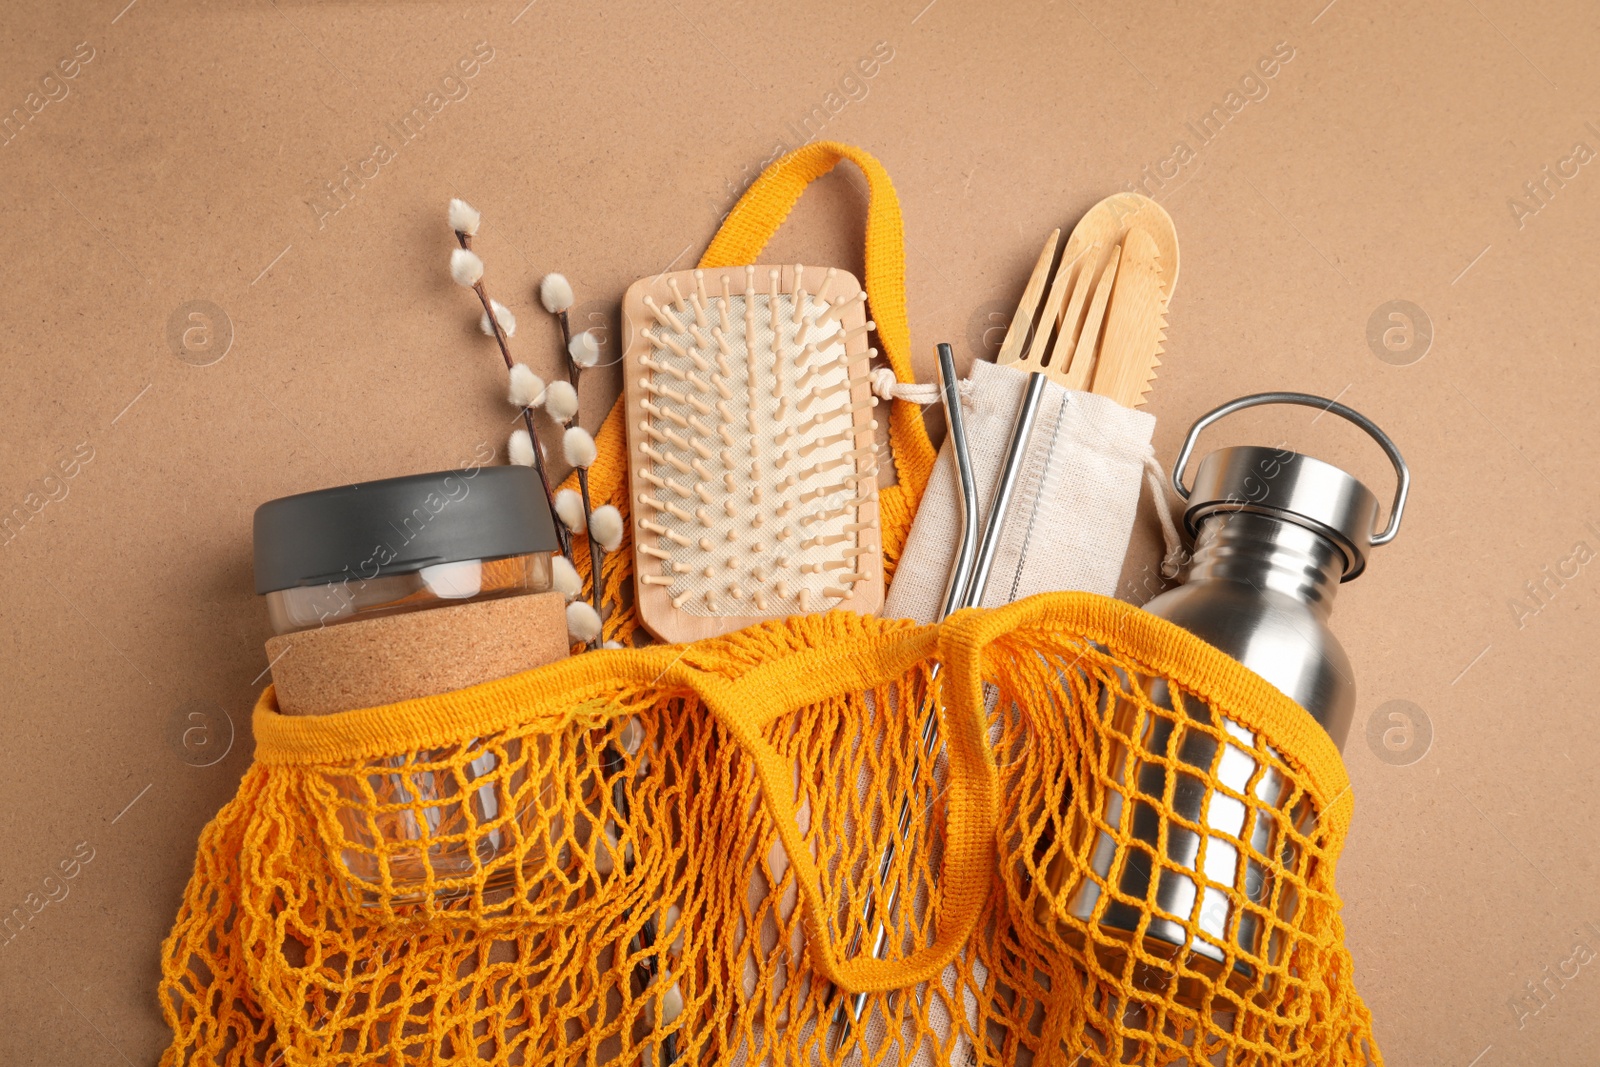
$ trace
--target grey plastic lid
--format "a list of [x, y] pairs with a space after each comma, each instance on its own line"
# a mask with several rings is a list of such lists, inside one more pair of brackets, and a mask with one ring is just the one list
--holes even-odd
[[466, 472], [453, 470], [353, 484], [276, 499], [259, 506], [254, 515], [254, 576], [258, 595], [289, 588], [410, 573], [431, 565], [474, 559], [484, 560], [559, 550], [554, 524], [537, 471], [527, 466], [493, 466]]

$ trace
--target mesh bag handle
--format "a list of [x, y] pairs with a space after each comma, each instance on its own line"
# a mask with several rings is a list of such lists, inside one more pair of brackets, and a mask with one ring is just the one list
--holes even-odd
[[[889, 683], [933, 658], [947, 660], [936, 630], [928, 629], [920, 641], [907, 641], [903, 627], [889, 627], [860, 637], [846, 648], [831, 646], [800, 650], [731, 678], [702, 669], [681, 649], [668, 646], [583, 655], [519, 676], [530, 680], [518, 702], [578, 708], [598, 721], [621, 707], [611, 697], [622, 690], [693, 693], [749, 757], [761, 786], [761, 795], [797, 878], [819, 973], [852, 994], [903, 988], [935, 977], [969, 939], [989, 891], [998, 796], [996, 772], [985, 737], [978, 647], [968, 645], [944, 664], [950, 678], [941, 692], [961, 694], [945, 702], [942, 722], [949, 776], [944, 796], [943, 859], [931, 913], [932, 941], [897, 959], [849, 958], [836, 925], [822, 918], [831, 913], [818, 864], [802, 831], [792, 784], [793, 762], [769, 740], [768, 727], [799, 709]], [[496, 683], [453, 694], [311, 720], [278, 714], [269, 689], [257, 709], [254, 732], [275, 762], [342, 765], [395, 753], [437, 750], [514, 725], [514, 720], [483, 717], [483, 703], [469, 698]], [[601, 910], [607, 901], [630, 896], [637, 877], [611, 880], [585, 910]], [[451, 908], [426, 909], [429, 921], [451, 922]], [[519, 907], [509, 918], [520, 923], [546, 918]]]
[[[865, 290], [885, 358], [900, 382], [913, 382], [905, 291], [904, 229], [898, 198], [886, 170], [872, 155], [856, 147], [835, 142], [815, 142], [789, 153], [772, 163], [749, 187], [726, 218], [698, 264], [703, 269], [752, 264], [811, 183], [848, 159], [866, 175], [870, 194], [865, 233]], [[918, 404], [896, 399], [892, 404], [889, 433], [899, 483], [879, 491], [884, 577], [891, 579], [936, 458]], [[629, 516], [625, 398], [619, 397], [596, 436], [597, 458], [589, 470], [590, 491], [595, 503], [610, 503]], [[607, 553], [602, 576], [606, 601], [617, 606], [605, 623], [605, 638], [628, 643], [640, 624], [627, 591], [632, 584], [633, 554], [630, 532], [617, 552]], [[587, 584], [590, 580], [588, 552], [577, 551], [574, 562]], [[576, 477], [568, 477], [564, 487], [577, 488]]]

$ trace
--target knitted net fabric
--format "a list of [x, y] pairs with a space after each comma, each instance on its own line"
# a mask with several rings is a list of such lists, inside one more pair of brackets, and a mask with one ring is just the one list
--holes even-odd
[[[1381, 1064], [1366, 1011], [1354, 989], [1332, 879], [1353, 803], [1336, 751], [1307, 714], [1252, 674], [1183, 631], [1111, 599], [1054, 593], [927, 627], [844, 614], [800, 617], [689, 646], [601, 652], [441, 697], [311, 719], [279, 715], [269, 689], [256, 709], [257, 756], [233, 800], [203, 832], [193, 876], [163, 954], [162, 1007], [175, 1036], [162, 1064], [928, 1063]], [[1248, 860], [1227, 884], [1138, 841], [1131, 802], [1108, 821], [1107, 794], [1133, 795], [1128, 769], [1134, 759], [1166, 763], [1244, 812], [1240, 832], [1206, 831]], [[1172, 913], [1156, 896], [1130, 897], [1095, 852], [1107, 841], [1116, 858], [1205, 883], [1190, 912]], [[1250, 787], [1234, 789], [1220, 762], [1184, 763], [1147, 743], [1155, 718], [1255, 760]], [[1152, 938], [1106, 933], [1103, 910], [1114, 905], [1180, 926], [1195, 951], [1169, 952]], [[474, 856], [465, 869], [424, 864], [421, 891], [394, 878], [420, 844], [380, 833], [404, 819], [432, 829], [420, 852]], [[1214, 936], [1201, 907], [1205, 897], [1257, 922], [1261, 937]], [[1137, 796], [1160, 820], [1181, 824], [1170, 788]], [[1099, 903], [1083, 918], [1070, 899], [1093, 882]], [[942, 754], [930, 759], [922, 724], [935, 715]], [[429, 791], [385, 785], [422, 776], [448, 785]], [[1269, 770], [1284, 783], [1265, 800], [1256, 785]], [[861, 1021], [839, 1008], [866, 991]], [[867, 952], [884, 926], [882, 959]]]

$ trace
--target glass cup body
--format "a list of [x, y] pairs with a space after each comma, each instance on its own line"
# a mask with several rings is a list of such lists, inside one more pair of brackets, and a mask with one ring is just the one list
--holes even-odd
[[[355, 898], [364, 905], [414, 903], [424, 898], [447, 899], [472, 892], [476, 872], [516, 845], [512, 801], [523, 792], [519, 755], [508, 746], [484, 744], [475, 740], [464, 745], [375, 760], [369, 767], [327, 778], [338, 797], [338, 824], [345, 840], [341, 855]], [[496, 559], [453, 561], [405, 573], [283, 589], [265, 594], [273, 630], [280, 635], [371, 618], [549, 591], [552, 587], [550, 553], [534, 553]], [[472, 755], [462, 775], [454, 771], [463, 747]]]
[[[515, 879], [511, 865], [494, 863], [528, 838], [511, 826], [526, 810], [526, 761], [521, 758], [520, 741], [489, 743], [475, 738], [466, 744], [379, 759], [351, 774], [330, 775], [328, 780], [338, 795], [338, 824], [344, 839], [342, 857], [354, 898], [364, 906], [404, 906], [421, 902], [429, 895], [438, 902], [471, 896], [478, 888], [478, 871], [495, 866], [494, 876], [484, 880], [483, 889], [490, 893]], [[519, 827], [531, 836], [531, 827]]]
[[276, 634], [293, 633], [339, 623], [491, 599], [544, 592], [552, 588], [551, 553], [532, 553], [490, 560], [466, 560], [444, 563], [405, 573], [364, 578], [352, 575], [339, 581], [278, 590], [265, 594], [270, 622]]

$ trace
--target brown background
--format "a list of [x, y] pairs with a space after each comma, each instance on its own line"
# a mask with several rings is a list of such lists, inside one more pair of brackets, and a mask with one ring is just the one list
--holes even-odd
[[[532, 298], [542, 272], [569, 273], [586, 323], [604, 325], [633, 278], [692, 261], [744, 184], [819, 106], [825, 135], [868, 147], [895, 177], [905, 208], [912, 335], [924, 375], [937, 340], [991, 351], [1043, 237], [1187, 142], [1196, 157], [1156, 192], [1175, 218], [1183, 251], [1165, 372], [1153, 396], [1159, 454], [1169, 460], [1189, 420], [1226, 397], [1275, 387], [1338, 395], [1388, 428], [1413, 464], [1417, 486], [1402, 534], [1342, 596], [1335, 618], [1363, 691], [1347, 755], [1358, 812], [1340, 874], [1360, 986], [1391, 1064], [1594, 1064], [1600, 960], [1519, 1013], [1512, 998], [1600, 944], [1595, 868], [1597, 564], [1586, 565], [1536, 613], [1509, 606], [1542, 571], [1600, 547], [1595, 313], [1600, 163], [1590, 163], [1533, 212], [1522, 185], [1600, 138], [1600, 12], [1584, 2], [1310, 0], [1279, 5], [1077, 2], [649, 5], [234, 2], [9, 3], [0, 17], [0, 116], [46, 98], [38, 80], [87, 41], [94, 54], [0, 153], [0, 349], [5, 361], [0, 508], [64, 486], [44, 478], [83, 441], [94, 455], [1, 552], [0, 916], [22, 906], [82, 841], [94, 857], [0, 952], [0, 1063], [151, 1064], [167, 1038], [153, 1000], [159, 954], [203, 823], [229, 796], [249, 759], [248, 711], [264, 667], [265, 612], [250, 591], [250, 516], [258, 502], [293, 491], [459, 464], [509, 430], [496, 355], [446, 271], [445, 200], [459, 194], [484, 210], [489, 285], [521, 318], [516, 350], [537, 367], [555, 367], [554, 330]], [[817, 184], [770, 255], [858, 268], [863, 182], [844, 172]], [[1294, 409], [1243, 418], [1216, 440], [1291, 442], [1390, 488], [1381, 457], [1351, 429]], [[1421, 306], [1435, 334], [1421, 362], [1391, 366], [1368, 343], [1368, 318], [1396, 297]], [[224, 358], [203, 368], [177, 358], [168, 318], [197, 298], [217, 304], [234, 332]], [[481, 41], [494, 55], [409, 143], [388, 129]], [[1282, 41], [1295, 54], [1208, 144], [1188, 130]], [[1398, 752], [1366, 742], [1367, 720], [1388, 700], [1412, 700], [1432, 724], [1432, 745]], [[381, 138], [393, 154], [331, 215], [307, 204]], [[1155, 542], [1146, 524], [1129, 565], [1127, 595], [1143, 600]], [[893, 55], [847, 96], [828, 97], [880, 40]], [[595, 426], [617, 387], [602, 375], [586, 386], [586, 423]]]

